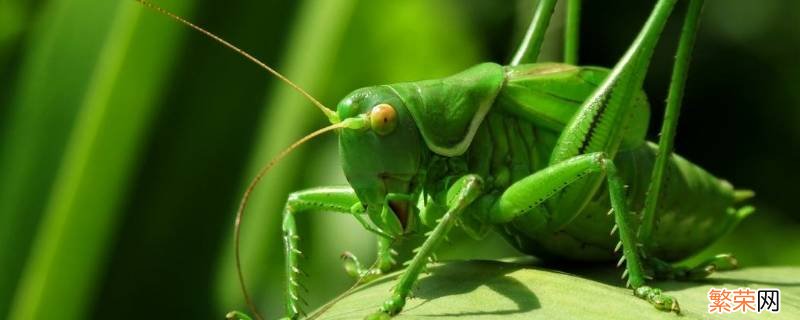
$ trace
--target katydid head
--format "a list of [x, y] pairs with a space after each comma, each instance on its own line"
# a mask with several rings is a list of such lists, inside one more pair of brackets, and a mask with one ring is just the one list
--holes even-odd
[[348, 181], [365, 207], [370, 219], [385, 232], [393, 236], [401, 235], [412, 225], [420, 178], [420, 170], [426, 150], [424, 142], [412, 117], [402, 100], [387, 86], [375, 86], [356, 90], [343, 99], [337, 107], [337, 116], [345, 122], [351, 119], [363, 119], [364, 128], [341, 130], [339, 139], [340, 153], [344, 173]]

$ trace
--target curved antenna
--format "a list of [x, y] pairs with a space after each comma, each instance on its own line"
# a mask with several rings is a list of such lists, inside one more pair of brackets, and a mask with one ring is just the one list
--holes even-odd
[[251, 181], [244, 193], [237, 211], [234, 226], [234, 244], [236, 267], [241, 289], [248, 306], [257, 319], [263, 319], [258, 312], [250, 297], [246, 288], [244, 277], [241, 265], [240, 250], [240, 228], [246, 207], [253, 190], [266, 174], [279, 162], [295, 149], [306, 142], [322, 134], [336, 129], [348, 127], [351, 121], [346, 121], [335, 123], [323, 128], [317, 130], [301, 138], [285, 149], [269, 162], [261, 168], [257, 174]]
[[340, 121], [337, 114], [332, 110], [324, 105], [307, 92], [291, 81], [283, 75], [263, 62], [241, 49], [218, 36], [204, 29], [161, 7], [146, 0], [135, 0], [144, 6], [169, 17], [207, 36], [244, 57], [264, 69], [292, 87], [295, 90], [304, 96], [322, 111], [332, 124]]

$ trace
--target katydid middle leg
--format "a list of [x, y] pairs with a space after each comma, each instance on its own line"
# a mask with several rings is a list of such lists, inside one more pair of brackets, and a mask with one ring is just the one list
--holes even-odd
[[520, 44], [509, 65], [513, 66], [525, 63], [533, 63], [537, 61], [551, 17], [555, 7], [557, 0], [541, 0], [538, 1], [530, 24]]
[[671, 80], [660, 137], [658, 153], [654, 165], [642, 215], [642, 222], [639, 232], [640, 238], [652, 246], [652, 236], [655, 219], [655, 215], [661, 193], [664, 176], [667, 172], [667, 162], [673, 153], [673, 145], [685, 84], [697, 31], [700, 14], [703, 4], [703, 0], [691, 0], [687, 12], [681, 33]]
[[[537, 6], [534, 11], [531, 22], [514, 56], [509, 64], [512, 66], [525, 63], [533, 63], [537, 61], [544, 39], [545, 34], [556, 5], [557, 0], [542, 0], [537, 2]], [[577, 66], [581, 0], [567, 0], [564, 36], [564, 63]]]
[[[687, 76], [692, 53], [697, 33], [700, 16], [704, 0], [690, 0], [681, 33], [675, 60], [659, 142], [659, 147], [642, 213], [642, 221], [638, 234], [639, 238], [645, 245], [645, 250], [649, 247], [656, 245], [653, 238], [653, 231], [658, 201], [662, 194], [662, 185], [668, 172], [667, 163], [672, 155], [676, 130]], [[706, 277], [715, 271], [733, 269], [737, 267], [736, 259], [731, 254], [719, 254], [693, 267], [681, 267], [672, 265], [653, 257], [649, 262], [656, 278], [666, 279], [697, 279]]]
[[376, 316], [385, 315], [394, 315], [400, 312], [405, 304], [406, 300], [418, 278], [419, 274], [423, 271], [430, 259], [466, 208], [481, 195], [483, 187], [483, 179], [476, 175], [465, 175], [457, 180], [450, 188], [448, 192], [447, 203], [448, 209], [432, 231], [426, 234], [427, 238], [419, 249], [414, 250], [415, 254], [393, 289], [390, 297], [384, 303]]
[[652, 271], [654, 278], [662, 280], [699, 280], [707, 277], [717, 271], [732, 270], [738, 268], [738, 262], [732, 254], [718, 254], [693, 266], [677, 266], [654, 257], [649, 257], [645, 259], [645, 263]]
[[[537, 61], [544, 39], [544, 37], [557, 2], [556, 0], [542, 0], [537, 2], [537, 6], [534, 11], [531, 22], [509, 65], [513, 66], [525, 63], [533, 63]], [[578, 45], [580, 18], [581, 0], [567, 0], [564, 36], [564, 63], [573, 65], [577, 65], [578, 55]]]

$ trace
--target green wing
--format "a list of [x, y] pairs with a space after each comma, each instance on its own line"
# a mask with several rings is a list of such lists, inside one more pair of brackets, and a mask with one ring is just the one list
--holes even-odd
[[440, 79], [389, 85], [405, 104], [415, 121], [426, 143], [431, 150], [438, 154], [446, 156], [457, 156], [463, 154], [469, 146], [479, 126], [492, 106], [496, 97], [501, 89], [505, 80], [503, 67], [493, 63], [483, 63], [470, 68], [458, 74], [446, 78]]
[[[559, 133], [575, 114], [581, 105], [602, 82], [608, 75], [610, 70], [598, 67], [579, 67], [557, 63], [539, 63], [515, 66], [506, 68], [507, 81], [496, 102], [499, 109], [529, 121], [539, 127], [549, 129]], [[643, 143], [649, 122], [650, 108], [645, 92], [641, 91], [636, 97], [633, 115], [626, 124], [628, 132], [622, 143], [622, 149], [638, 146]]]

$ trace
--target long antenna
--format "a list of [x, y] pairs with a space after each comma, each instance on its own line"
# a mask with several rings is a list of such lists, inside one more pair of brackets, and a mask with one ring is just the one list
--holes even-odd
[[264, 69], [292, 87], [295, 90], [304, 96], [320, 109], [325, 115], [331, 123], [339, 123], [338, 115], [304, 90], [277, 71], [245, 51], [216, 35], [161, 7], [146, 0], [135, 0], [144, 6], [167, 16], [205, 35], [209, 37], [244, 57]]
[[236, 266], [241, 289], [247, 304], [257, 319], [263, 319], [258, 312], [250, 297], [246, 288], [245, 282], [241, 265], [240, 252], [240, 228], [246, 207], [253, 190], [266, 174], [279, 162], [295, 149], [304, 143], [324, 133], [340, 128], [346, 128], [351, 122], [345, 121], [343, 122], [335, 123], [323, 128], [317, 130], [300, 139], [284, 150], [280, 153], [268, 163], [260, 169], [256, 176], [251, 181], [243, 195], [237, 212], [234, 227], [234, 243]]

